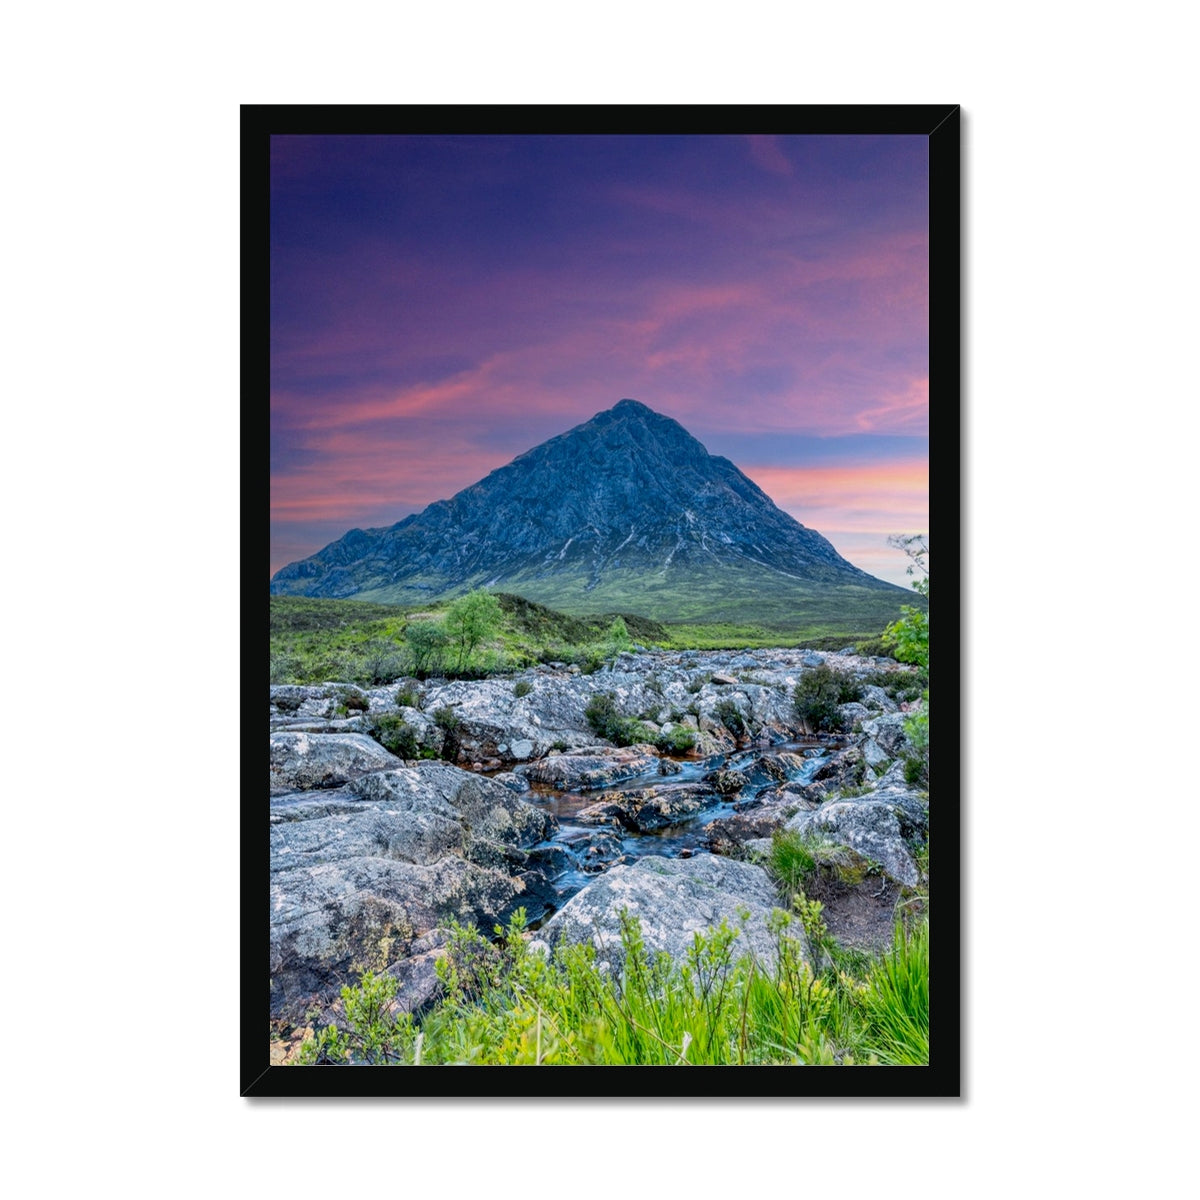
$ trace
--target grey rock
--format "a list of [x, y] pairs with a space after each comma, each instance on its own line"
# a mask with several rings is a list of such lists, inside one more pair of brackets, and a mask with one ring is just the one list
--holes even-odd
[[565, 791], [595, 790], [610, 787], [616, 783], [653, 773], [658, 774], [660, 757], [647, 747], [631, 747], [608, 752], [585, 754], [554, 754], [533, 763], [519, 765], [514, 773], [532, 783], [538, 783]]
[[331, 990], [362, 967], [381, 969], [408, 955], [412, 941], [449, 917], [488, 926], [523, 904], [537, 917], [545, 911], [548, 876], [562, 865], [539, 860], [532, 848], [556, 827], [548, 813], [527, 803], [502, 784], [440, 762], [427, 762], [364, 775], [320, 805], [316, 796], [282, 796], [272, 803], [270, 878], [272, 1011], [301, 1012], [308, 998]]
[[681, 823], [719, 799], [712, 789], [702, 784], [682, 784], [607, 792], [594, 804], [576, 814], [576, 820], [584, 824], [598, 824], [619, 825], [631, 830], [645, 832], [664, 828]]
[[907, 718], [905, 713], [895, 712], [872, 718], [863, 722], [862, 727], [863, 734], [875, 741], [888, 756], [894, 758], [912, 748], [904, 729], [904, 723]]
[[672, 859], [655, 856], [642, 858], [633, 863], [615, 866], [580, 890], [539, 932], [539, 937], [553, 949], [564, 943], [590, 942], [596, 949], [597, 959], [620, 971], [624, 963], [620, 924], [622, 909], [638, 920], [647, 949], [652, 955], [661, 951], [682, 962], [697, 933], [703, 933], [724, 919], [739, 930], [735, 946], [736, 953], [753, 952], [765, 966], [774, 962], [775, 942], [765, 923], [778, 901], [774, 887], [762, 867], [705, 854], [686, 859]]
[[862, 856], [878, 862], [889, 877], [909, 888], [919, 883], [920, 875], [909, 848], [909, 841], [924, 839], [928, 829], [928, 812], [917, 793], [898, 789], [877, 790], [863, 797], [832, 800], [813, 812], [798, 813], [787, 822], [786, 827], [801, 834], [816, 834], [836, 843], [848, 846]]
[[274, 795], [285, 792], [340, 786], [368, 772], [383, 770], [400, 765], [400, 760], [367, 736], [360, 734], [320, 734], [286, 731], [277, 731], [270, 734], [270, 793]]

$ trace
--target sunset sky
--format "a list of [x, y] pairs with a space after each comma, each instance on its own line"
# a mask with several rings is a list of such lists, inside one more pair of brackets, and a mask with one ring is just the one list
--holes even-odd
[[386, 526], [460, 490], [517, 455], [628, 397], [676, 419], [711, 452], [731, 459], [783, 509], [828, 538], [852, 564], [904, 585], [906, 558], [886, 544], [887, 535], [928, 529], [927, 139], [923, 136], [277, 136], [271, 142], [271, 573], [357, 527]]

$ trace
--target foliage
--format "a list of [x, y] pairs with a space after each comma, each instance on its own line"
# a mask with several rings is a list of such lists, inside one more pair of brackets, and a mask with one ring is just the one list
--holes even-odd
[[676, 725], [669, 733], [665, 731], [659, 734], [655, 740], [655, 744], [662, 752], [670, 754], [685, 754], [695, 748], [696, 733], [687, 727]]
[[363, 648], [363, 657], [362, 672], [368, 682], [375, 684], [386, 684], [394, 681], [404, 672], [404, 660], [399, 646], [394, 640], [381, 638], [369, 641]]
[[584, 714], [589, 725], [597, 735], [620, 746], [654, 742], [656, 735], [638, 720], [621, 715], [612, 693], [598, 693], [589, 701]]
[[527, 939], [525, 910], [518, 910], [490, 941], [474, 928], [450, 922], [444, 954], [437, 963], [442, 997], [417, 1023], [395, 1005], [393, 981], [366, 974], [358, 988], [345, 989], [346, 1027], [321, 1029], [304, 1047], [300, 1061], [320, 1064], [385, 1063], [668, 1065], [781, 1063], [815, 1065], [919, 1061], [920, 1002], [922, 953], [919, 933], [906, 937], [898, 925], [896, 950], [884, 957], [845, 954], [830, 943], [820, 905], [800, 894], [791, 911], [776, 909], [766, 922], [775, 947], [767, 962], [742, 949], [737, 926], [725, 920], [695, 936], [680, 962], [649, 950], [636, 917], [623, 912], [620, 923], [620, 969], [601, 969], [593, 944], [562, 945], [553, 957], [536, 952]]
[[904, 1065], [920, 1065], [928, 1062], [929, 1046], [929, 919], [923, 919], [911, 930], [897, 922], [892, 950], [873, 965], [868, 973], [862, 998], [867, 1024], [867, 1043], [883, 1062]]
[[633, 644], [628, 632], [625, 620], [619, 614], [613, 621], [608, 631], [605, 646], [607, 658], [614, 659], [621, 653], [629, 650]]
[[422, 618], [409, 621], [404, 630], [404, 639], [410, 660], [410, 669], [417, 678], [423, 678], [442, 667], [450, 639], [444, 622], [438, 619]]
[[837, 731], [844, 727], [839, 705], [860, 699], [863, 686], [847, 673], [834, 671], [826, 662], [818, 666], [804, 671], [794, 689], [793, 696], [796, 714], [814, 731]]
[[[881, 638], [892, 649], [893, 656], [902, 662], [913, 663], [927, 671], [929, 666], [929, 617], [927, 609], [906, 605], [901, 608], [902, 615], [898, 620], [888, 625]], [[906, 572], [911, 576], [918, 570], [923, 577], [914, 581], [912, 586], [927, 602], [929, 597], [928, 545], [924, 535], [901, 536], [896, 535], [888, 538], [889, 544], [903, 550], [911, 560]]]
[[717, 703], [714, 709], [714, 715], [735, 737], [740, 738], [749, 732], [748, 724], [737, 704], [731, 697], [726, 697]]
[[501, 622], [502, 614], [500, 606], [494, 595], [484, 590], [475, 590], [452, 602], [446, 612], [445, 625], [449, 641], [458, 651], [454, 671], [462, 673], [479, 645], [496, 634]]
[[774, 832], [764, 865], [784, 895], [789, 895], [804, 891], [817, 869], [817, 858], [812, 842], [793, 830], [779, 829]]
[[377, 716], [365, 727], [365, 731], [391, 753], [405, 760], [415, 759], [422, 756], [418, 732], [414, 727], [410, 725], [398, 714], [389, 713]]
[[302, 1045], [298, 1061], [302, 1065], [389, 1065], [412, 1062], [419, 1036], [415, 1031], [411, 1014], [398, 1010], [394, 1004], [397, 988], [396, 980], [388, 976], [377, 976], [368, 972], [362, 976], [358, 987], [344, 986], [341, 991], [346, 1021], [345, 1029], [332, 1024], [319, 1030], [314, 1037]]
[[929, 725], [928, 690], [925, 691], [921, 707], [905, 719], [904, 724], [905, 733], [912, 747], [912, 753], [905, 756], [905, 777], [908, 784], [929, 788]]
[[395, 692], [394, 701], [397, 707], [406, 707], [415, 708], [419, 706], [419, 693], [410, 686], [403, 685]]
[[533, 690], [530, 681], [522, 679], [514, 683], [513, 693], [515, 698], [521, 698], [527, 695]]

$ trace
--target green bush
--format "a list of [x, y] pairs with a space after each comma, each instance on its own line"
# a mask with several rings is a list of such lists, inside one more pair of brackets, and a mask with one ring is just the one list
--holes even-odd
[[398, 757], [409, 760], [421, 757], [421, 749], [417, 730], [404, 721], [398, 714], [382, 714], [374, 719], [365, 731], [386, 749]]
[[677, 727], [672, 729], [670, 733], [661, 733], [655, 741], [657, 748], [664, 753], [673, 754], [684, 754], [693, 749], [696, 742], [696, 733], [688, 728]]
[[513, 689], [513, 693], [516, 698], [521, 698], [527, 695], [533, 690], [532, 685], [528, 680], [523, 679], [516, 682]]
[[611, 693], [600, 693], [592, 697], [585, 709], [585, 718], [592, 729], [597, 735], [619, 746], [657, 742], [657, 736], [638, 720], [622, 716]]
[[904, 722], [905, 733], [912, 747], [912, 752], [905, 755], [904, 768], [906, 781], [911, 785], [929, 789], [929, 725], [928, 690], [923, 695], [923, 703], [921, 708], [907, 717]]
[[740, 738], [749, 732], [747, 723], [736, 703], [732, 698], [726, 698], [718, 702], [714, 709], [714, 713], [718, 720], [736, 737]]
[[844, 724], [838, 706], [860, 699], [862, 695], [862, 686], [849, 674], [832, 670], [826, 663], [804, 671], [795, 687], [793, 696], [796, 713], [812, 731], [840, 731]]
[[394, 701], [397, 707], [404, 707], [417, 708], [419, 705], [419, 694], [408, 686], [402, 686], [395, 694]]

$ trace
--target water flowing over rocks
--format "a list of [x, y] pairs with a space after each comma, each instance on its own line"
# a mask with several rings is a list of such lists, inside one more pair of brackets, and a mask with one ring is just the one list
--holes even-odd
[[[639, 916], [650, 949], [684, 954], [693, 934], [724, 918], [741, 928], [743, 909], [751, 914], [740, 939], [764, 958], [772, 949], [763, 921], [780, 899], [763, 869], [744, 859], [769, 846], [772, 832], [787, 827], [848, 846], [903, 887], [918, 881], [914, 852], [928, 834], [927, 805], [904, 781], [904, 716], [879, 687], [865, 688], [853, 735], [806, 737], [791, 696], [803, 673], [823, 664], [858, 674], [905, 669], [848, 654], [774, 649], [683, 653], [633, 651], [593, 674], [547, 664], [512, 677], [467, 681], [406, 681], [370, 689], [335, 683], [270, 688], [270, 944], [272, 1016], [299, 1023], [310, 1005], [327, 1006], [363, 968], [390, 971], [402, 982], [400, 1004], [415, 1009], [435, 996], [441, 924], [452, 918], [490, 929], [521, 906], [546, 945], [586, 938], [619, 952], [621, 907]], [[586, 719], [588, 704], [605, 695], [619, 716], [642, 722], [650, 733], [685, 727], [697, 735], [691, 754], [670, 757], [649, 745], [616, 747], [599, 738]], [[366, 734], [380, 720], [402, 721], [413, 736], [400, 744], [419, 757], [403, 761]]]

